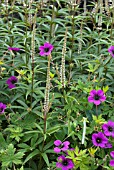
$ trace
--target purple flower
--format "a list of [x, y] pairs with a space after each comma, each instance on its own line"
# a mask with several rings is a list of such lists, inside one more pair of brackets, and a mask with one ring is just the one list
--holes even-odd
[[70, 142], [68, 141], [63, 142], [63, 143], [59, 140], [55, 140], [57, 141], [54, 141], [55, 146], [58, 146], [54, 148], [54, 150], [56, 153], [60, 153], [59, 152], [68, 150]]
[[110, 161], [109, 165], [113, 167], [114, 167], [114, 160], [110, 160]]
[[108, 48], [108, 52], [112, 55], [110, 56], [114, 57], [114, 46], [111, 46]]
[[102, 125], [102, 129], [104, 130], [104, 134], [107, 136], [112, 136], [114, 139], [114, 122], [110, 120], [109, 119], [108, 123], [106, 123]]
[[9, 77], [11, 78], [7, 78], [9, 79], [5, 82], [7, 83], [9, 88], [11, 89], [15, 87], [16, 87], [15, 84], [16, 82], [17, 84], [18, 79], [14, 76]]
[[[114, 166], [114, 160], [110, 160], [110, 164], [109, 162], [110, 166]], [[113, 159], [114, 157], [114, 151], [111, 151], [110, 154]]]
[[99, 133], [94, 133], [92, 136], [92, 141], [95, 146], [98, 146], [102, 148], [105, 148], [107, 143], [108, 143], [108, 140], [102, 132], [97, 132]]
[[6, 109], [6, 105], [1, 102], [0, 103], [0, 114], [4, 113], [5, 109]]
[[19, 51], [20, 49], [21, 48], [12, 47], [8, 47], [8, 50], [13, 51]]
[[50, 55], [50, 54], [54, 47], [53, 46], [53, 45], [47, 42], [44, 44], [44, 45], [39, 47], [41, 57], [42, 56], [48, 55], [46, 56]]
[[112, 144], [108, 142], [109, 143], [106, 143], [104, 148], [112, 148]]
[[106, 98], [103, 91], [101, 90], [91, 90], [90, 95], [88, 98], [88, 102], [93, 103], [96, 105], [98, 105], [102, 102], [106, 100]]
[[58, 162], [56, 163], [56, 167], [59, 168], [61, 168], [61, 170], [68, 170], [73, 168], [74, 166], [74, 165], [71, 159], [66, 158], [64, 155], [62, 155], [58, 157]]
[[114, 157], [114, 151], [111, 151], [110, 154], [113, 159]]

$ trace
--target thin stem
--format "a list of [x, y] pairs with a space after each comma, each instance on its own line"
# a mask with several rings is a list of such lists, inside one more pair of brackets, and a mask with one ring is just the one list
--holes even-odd
[[[9, 125], [10, 123], [10, 122], [8, 118], [5, 114], [4, 112], [4, 115], [8, 123]], [[9, 116], [9, 115], [8, 114], [8, 116]]]
[[13, 165], [13, 170], [16, 170], [14, 163]]
[[98, 106], [96, 104], [96, 115], [98, 118]]
[[54, 6], [54, 4], [52, 10], [52, 15], [50, 25], [50, 31], [49, 35], [50, 33], [49, 37], [49, 41], [50, 43], [51, 39], [54, 35], [54, 25], [53, 21], [55, 17]]
[[[48, 56], [48, 61], [47, 74], [46, 87], [45, 92], [44, 107], [44, 132], [43, 139], [42, 148], [41, 152], [43, 152], [43, 147], [44, 149], [46, 135], [47, 121], [47, 114], [49, 110], [49, 98], [50, 84], [50, 68], [51, 54]], [[38, 166], [38, 170], [41, 170], [42, 168], [42, 163], [41, 165], [42, 159], [42, 155], [40, 155], [40, 158]]]
[[106, 64], [104, 66], [104, 74], [105, 72], [104, 76], [104, 80], [102, 86], [103, 87], [105, 83], [106, 77], [107, 71], [108, 73], [108, 68], [105, 66], [111, 61], [112, 57], [110, 57], [110, 58]]

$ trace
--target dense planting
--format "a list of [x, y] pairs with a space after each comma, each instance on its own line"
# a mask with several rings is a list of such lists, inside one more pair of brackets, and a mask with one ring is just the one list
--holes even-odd
[[114, 170], [114, 37], [114, 2], [106, 0], [90, 1], [80, 1], [54, 0], [50, 1], [46, 0], [10, 0], [1, 0], [0, 3], [0, 131], [0, 169], [3, 170]]

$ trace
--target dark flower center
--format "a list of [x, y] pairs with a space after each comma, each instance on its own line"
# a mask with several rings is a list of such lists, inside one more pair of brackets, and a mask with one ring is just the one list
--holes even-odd
[[63, 160], [62, 163], [62, 165], [67, 166], [68, 165], [68, 161], [67, 160]]
[[112, 132], [113, 130], [113, 128], [109, 126], [108, 129], [109, 132]]
[[112, 50], [113, 55], [114, 54], [114, 50]]
[[0, 112], [4, 111], [3, 110], [3, 108], [0, 108]]
[[47, 52], [49, 51], [49, 48], [45, 48], [44, 51]]
[[15, 80], [12, 80], [11, 83], [14, 84], [18, 81]]
[[98, 138], [96, 139], [97, 143], [101, 143], [101, 138]]
[[100, 96], [96, 95], [94, 97], [95, 100], [99, 100], [100, 98]]

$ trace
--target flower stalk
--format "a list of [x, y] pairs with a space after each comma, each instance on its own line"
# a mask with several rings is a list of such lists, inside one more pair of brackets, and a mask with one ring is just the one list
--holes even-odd
[[103, 8], [103, 1], [101, 0], [99, 0], [100, 13], [100, 15], [98, 21], [98, 30], [102, 30], [102, 20]]
[[[33, 87], [34, 83], [34, 69], [35, 55], [35, 40], [36, 26], [36, 16], [37, 12], [36, 12], [34, 17], [34, 21], [32, 34], [31, 45], [31, 53], [32, 67], [32, 81], [31, 94], [31, 105], [32, 105], [33, 93], [33, 89], [34, 91]], [[32, 108], [32, 106], [30, 107]]]
[[83, 5], [84, 10], [84, 14], [85, 16], [87, 12], [86, 3], [87, 3], [86, 0], [84, 0], [84, 7]]
[[65, 58], [66, 50], [66, 46], [67, 32], [67, 27], [66, 30], [64, 39], [64, 43], [62, 51], [62, 57], [61, 64], [60, 75], [61, 83], [64, 90], [65, 87]]
[[109, 6], [108, 5], [108, 0], [105, 0], [105, 9], [108, 16], [110, 16]]
[[80, 36], [78, 48], [78, 53], [81, 54], [82, 48], [82, 38], [83, 30], [82, 32], [83, 28], [83, 22], [82, 20], [80, 27]]
[[50, 108], [49, 106], [50, 102], [49, 104], [49, 99], [50, 85], [50, 68], [51, 54], [48, 56], [48, 61], [47, 74], [46, 86], [45, 93], [44, 106], [44, 135], [46, 132], [46, 126], [47, 114]]
[[29, 5], [29, 12], [30, 10], [28, 18], [28, 23], [30, 23], [30, 29], [32, 29], [33, 17], [31, 11], [32, 7], [32, 3], [35, 1], [31, 0], [30, 0]]

